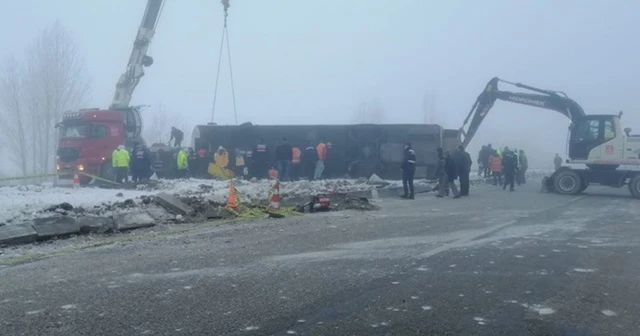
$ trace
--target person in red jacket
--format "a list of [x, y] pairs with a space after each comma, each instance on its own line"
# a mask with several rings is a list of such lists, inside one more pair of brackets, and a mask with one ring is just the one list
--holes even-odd
[[491, 170], [493, 178], [493, 185], [498, 185], [502, 186], [502, 171], [503, 167], [502, 162], [502, 158], [498, 153], [498, 152], [494, 150], [494, 151], [489, 158], [489, 166]]

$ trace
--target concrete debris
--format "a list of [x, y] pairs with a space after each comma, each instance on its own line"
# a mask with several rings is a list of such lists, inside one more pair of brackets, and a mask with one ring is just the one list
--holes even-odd
[[[239, 214], [225, 208], [225, 198], [228, 193], [228, 182], [197, 180], [182, 182], [160, 180], [121, 188], [114, 199], [115, 192], [99, 189], [82, 189], [71, 192], [49, 189], [39, 186], [19, 186], [12, 189], [16, 196], [5, 193], [5, 199], [20, 197], [26, 200], [25, 192], [31, 199], [44, 193], [50, 193], [47, 201], [37, 201], [48, 206], [41, 209], [26, 206], [11, 217], [0, 217], [0, 245], [16, 244], [79, 233], [87, 234], [129, 230], [162, 224], [187, 222], [194, 223], [235, 217]], [[319, 207], [310, 208], [314, 197], [325, 194], [329, 199], [329, 211], [350, 210], [376, 210], [380, 208], [368, 200], [388, 197], [395, 198], [404, 191], [396, 182], [389, 184], [374, 174], [370, 179], [309, 181], [283, 182], [281, 192], [281, 207], [295, 206], [299, 212], [312, 212], [324, 210]], [[268, 192], [274, 181], [263, 180], [251, 182], [240, 180], [235, 185], [239, 189], [241, 202], [250, 214], [263, 213], [256, 206], [267, 206], [269, 198]], [[427, 180], [416, 180], [415, 194], [434, 190], [435, 183]], [[150, 190], [171, 190], [175, 195], [164, 192], [143, 192], [129, 189]], [[125, 199], [122, 189], [128, 190]], [[484, 178], [474, 183], [485, 183]], [[7, 206], [5, 210], [10, 211], [11, 207]], [[86, 198], [94, 200], [87, 203]], [[62, 202], [52, 205], [55, 201]]]
[[23, 244], [31, 243], [35, 241], [37, 236], [37, 232], [35, 230], [31, 225], [25, 224], [19, 224], [15, 225], [9, 225], [0, 227], [0, 245]]
[[97, 233], [104, 233], [114, 231], [116, 227], [114, 220], [110, 217], [84, 216], [77, 218], [77, 221], [80, 227], [80, 232], [84, 234]]
[[54, 205], [46, 209], [45, 211], [51, 212], [55, 212], [59, 210], [67, 211], [71, 211], [73, 208], [74, 207], [70, 204], [66, 202], [65, 202], [55, 205]]
[[191, 215], [194, 213], [194, 209], [177, 198], [167, 193], [160, 193], [155, 196], [155, 201], [159, 204], [165, 208], [170, 212], [174, 214], [187, 215]]
[[78, 233], [80, 232], [80, 225], [74, 218], [67, 216], [51, 216], [53, 217], [37, 218], [33, 220], [33, 228], [36, 231], [38, 240], [59, 236], [63, 236]]
[[115, 215], [113, 219], [115, 223], [115, 228], [120, 231], [130, 230], [140, 228], [151, 227], [155, 225], [155, 220], [147, 212], [141, 211], [139, 212], [131, 212]]

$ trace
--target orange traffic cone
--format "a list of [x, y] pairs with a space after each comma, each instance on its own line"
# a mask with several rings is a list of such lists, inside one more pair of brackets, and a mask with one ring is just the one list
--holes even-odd
[[274, 215], [278, 216], [280, 212], [280, 187], [279, 181], [277, 178], [271, 190], [271, 196], [270, 196], [268, 212], [270, 215]]
[[237, 191], [235, 187], [232, 179], [230, 183], [230, 187], [229, 194], [226, 206], [225, 207], [229, 209], [234, 209], [238, 208], [239, 204], [239, 202], [237, 198]]
[[77, 173], [75, 173], [73, 177], [73, 183], [72, 181], [73, 185], [72, 184], [73, 188], [78, 188], [80, 185], [79, 177]]

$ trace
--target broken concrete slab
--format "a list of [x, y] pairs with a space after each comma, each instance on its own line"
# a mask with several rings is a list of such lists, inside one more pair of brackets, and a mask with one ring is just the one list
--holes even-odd
[[172, 195], [165, 193], [160, 193], [155, 196], [155, 201], [159, 204], [165, 208], [170, 212], [174, 214], [187, 215], [191, 215], [194, 213], [194, 209], [189, 206]]
[[113, 217], [113, 222], [114, 220], [116, 230], [122, 231], [135, 229], [140, 228], [151, 227], [155, 225], [156, 221], [150, 215], [150, 214], [144, 211], [138, 212], [131, 212], [115, 215]]
[[116, 227], [113, 218], [109, 217], [88, 216], [78, 217], [77, 221], [80, 226], [80, 232], [85, 234], [92, 233], [103, 233], [115, 230]]
[[206, 219], [220, 219], [233, 217], [234, 215], [225, 208], [223, 207], [219, 207], [215, 208], [211, 208], [206, 211], [204, 215]]
[[57, 236], [62, 236], [81, 232], [80, 231], [80, 225], [74, 218], [66, 216], [51, 216], [53, 217], [38, 218], [34, 219], [32, 225], [37, 234], [37, 239], [45, 239]]
[[18, 224], [16, 225], [6, 225], [0, 227], [0, 245], [23, 244], [31, 243], [35, 241], [37, 236], [37, 233], [33, 227], [29, 224]]

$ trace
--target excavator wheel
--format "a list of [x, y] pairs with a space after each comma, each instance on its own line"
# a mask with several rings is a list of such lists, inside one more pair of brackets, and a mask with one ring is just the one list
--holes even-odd
[[631, 194], [633, 198], [640, 199], [640, 174], [638, 174], [631, 178], [630, 182], [629, 183], [629, 189]]
[[574, 171], [566, 169], [568, 170], [558, 171], [556, 174], [554, 181], [554, 191], [560, 194], [567, 195], [575, 195], [581, 192], [583, 187], [583, 182], [581, 177]]

